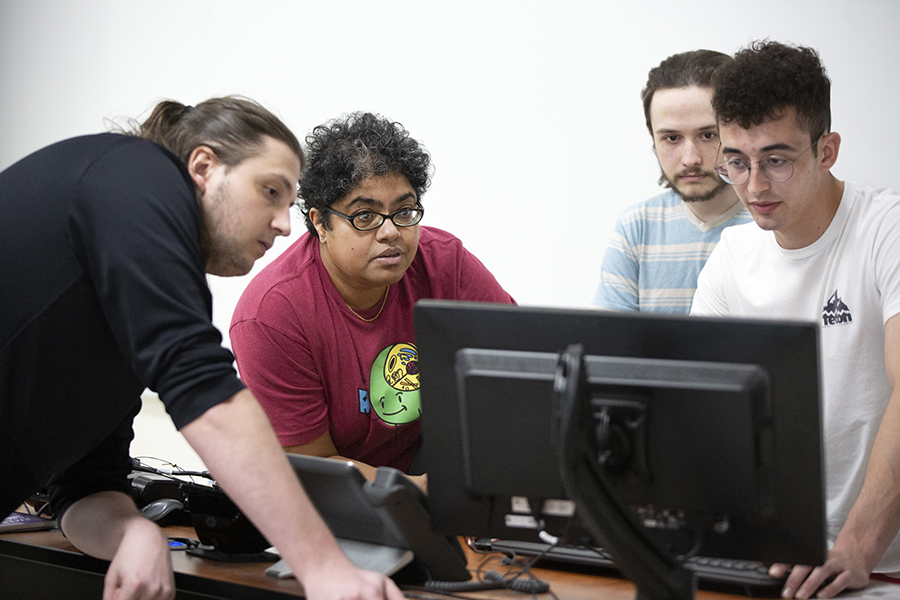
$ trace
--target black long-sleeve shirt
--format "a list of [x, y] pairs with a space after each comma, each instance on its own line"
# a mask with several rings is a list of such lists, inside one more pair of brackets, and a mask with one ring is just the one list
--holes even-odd
[[211, 295], [206, 281], [201, 240], [201, 216], [193, 185], [182, 162], [154, 142], [114, 133], [68, 139], [40, 150], [0, 173], [0, 492], [0, 514], [6, 514], [32, 492], [49, 482], [56, 513], [87, 494], [108, 489], [125, 490], [132, 420], [140, 408], [140, 394], [146, 386], [158, 392], [178, 429], [243, 388], [233, 368], [233, 359], [211, 321]]

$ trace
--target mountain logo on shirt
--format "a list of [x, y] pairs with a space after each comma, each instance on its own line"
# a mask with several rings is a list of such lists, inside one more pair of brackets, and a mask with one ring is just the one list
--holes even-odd
[[824, 327], [849, 324], [852, 323], [852, 316], [849, 308], [841, 299], [838, 295], [838, 291], [836, 289], [824, 307], [822, 315]]
[[388, 424], [401, 425], [412, 423], [421, 417], [421, 403], [419, 387], [418, 354], [416, 347], [409, 343], [399, 343], [388, 347], [381, 351], [373, 363], [370, 376], [370, 391], [369, 395], [371, 410], [383, 421]]

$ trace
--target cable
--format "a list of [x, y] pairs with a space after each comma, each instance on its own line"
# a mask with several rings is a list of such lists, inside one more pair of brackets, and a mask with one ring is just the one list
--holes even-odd
[[510, 579], [494, 570], [489, 570], [483, 576], [488, 580], [493, 581], [497, 581], [505, 583], [505, 587], [513, 591], [531, 594], [544, 593], [548, 591], [550, 587], [548, 583], [535, 577], [528, 571], [529, 578], [522, 578], [521, 574], [517, 575]]
[[429, 590], [444, 592], [467, 592], [503, 589], [507, 587], [505, 581], [486, 581], [482, 580], [474, 581], [464, 581], [460, 582], [429, 580], [424, 583], [423, 587]]
[[159, 468], [148, 465], [142, 462], [140, 458], [135, 457], [131, 459], [133, 469], [138, 471], [147, 472], [164, 476], [177, 481], [177, 477], [202, 477], [211, 480], [209, 471], [188, 471], [183, 469], [176, 464], [154, 457], [142, 457], [151, 460], [156, 460], [171, 467], [165, 468]]
[[484, 600], [482, 597], [465, 595], [451, 592], [447, 592], [436, 590], [430, 590], [426, 593], [420, 593], [424, 588], [418, 587], [403, 586], [401, 590], [405, 597], [416, 600], [436, 600], [440, 597], [445, 597], [454, 598], [458, 600]]
[[[510, 556], [500, 553], [491, 553], [474, 572], [480, 574], [483, 579], [476, 581], [455, 582], [439, 581], [427, 581], [422, 585], [425, 590], [440, 594], [460, 598], [459, 593], [501, 589], [506, 589], [519, 593], [534, 595], [548, 592], [555, 598], [548, 583], [535, 577], [529, 570], [530, 564], [523, 565], [518, 562], [514, 554]], [[504, 573], [494, 570], [483, 571], [484, 564], [499, 559], [501, 565], [508, 567]]]
[[[560, 538], [552, 535], [542, 528], [538, 533], [539, 538], [545, 543], [551, 546], [556, 546], [560, 543]], [[543, 520], [541, 520], [541, 525], [543, 525]]]
[[[516, 585], [522, 593], [529, 593], [533, 595], [540, 593], [547, 593], [556, 600], [558, 600], [557, 596], [550, 588], [549, 584], [536, 577], [531, 571], [533, 565], [547, 554], [552, 547], [548, 545], [544, 550], [523, 564], [519, 562], [514, 552], [504, 558], [500, 563], [508, 565], [506, 575], [508, 576], [515, 573], [510, 581], [516, 580], [520, 582]], [[487, 571], [485, 575], [486, 578], [491, 571]], [[529, 579], [522, 579], [522, 576], [527, 576]]]
[[532, 594], [544, 593], [549, 591], [549, 584], [528, 573], [528, 579], [521, 576], [524, 572], [517, 574], [512, 577], [502, 574], [495, 570], [490, 570], [484, 573], [484, 579], [477, 581], [465, 581], [461, 582], [428, 580], [424, 583], [423, 587], [428, 590], [440, 592], [472, 592], [501, 589], [508, 589], [519, 593]]

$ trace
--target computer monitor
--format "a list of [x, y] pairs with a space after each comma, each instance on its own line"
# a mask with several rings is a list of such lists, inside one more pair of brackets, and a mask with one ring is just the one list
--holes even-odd
[[581, 544], [585, 535], [562, 486], [560, 462], [560, 406], [554, 388], [562, 353], [572, 344], [581, 345], [593, 428], [603, 440], [603, 471], [621, 504], [628, 506], [649, 535], [675, 555], [690, 554], [796, 564], [822, 564], [826, 557], [818, 343], [818, 329], [814, 323], [653, 315], [581, 309], [538, 308], [428, 300], [418, 302], [414, 314], [422, 399], [423, 453], [429, 479], [429, 511], [435, 528], [446, 534], [538, 541], [540, 530]]

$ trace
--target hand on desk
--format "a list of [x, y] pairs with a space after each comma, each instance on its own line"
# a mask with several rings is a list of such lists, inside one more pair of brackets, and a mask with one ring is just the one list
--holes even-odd
[[62, 528], [68, 538], [74, 545], [87, 554], [111, 561], [104, 582], [103, 600], [171, 600], [176, 594], [170, 553], [165, 535], [159, 527], [141, 516], [130, 497], [119, 492], [105, 491], [86, 496], [74, 503], [63, 516]]
[[864, 564], [863, 560], [858, 554], [832, 549], [825, 564], [814, 568], [802, 565], [773, 564], [769, 572], [773, 577], [782, 577], [791, 569], [782, 592], [782, 598], [810, 598], [814, 597], [824, 599], [832, 598], [845, 589], [862, 589], [869, 584], [869, 571]]
[[128, 528], [110, 565], [105, 578], [103, 600], [172, 600], [175, 596], [175, 586], [170, 553], [167, 541], [157, 525], [140, 517], [133, 526]]
[[375, 572], [362, 570], [354, 566], [348, 560], [343, 564], [331, 565], [305, 577], [303, 581], [305, 595], [308, 600], [338, 599], [345, 600], [404, 600], [404, 595], [390, 578]]

